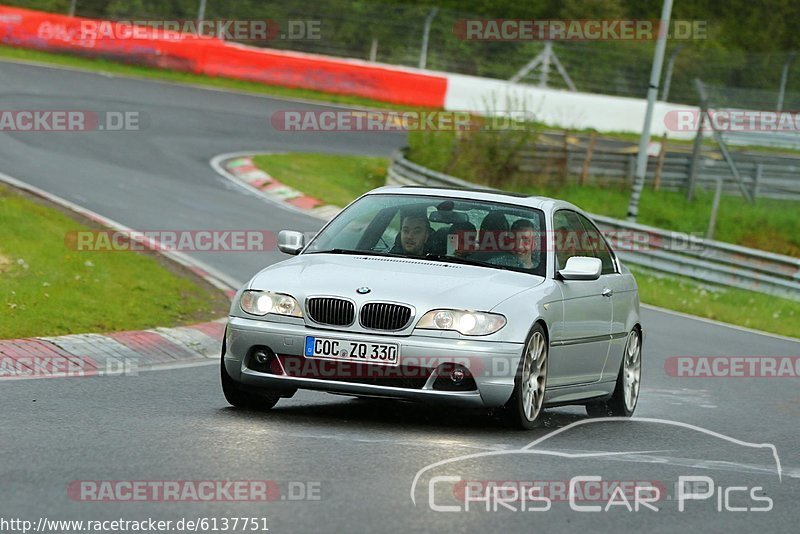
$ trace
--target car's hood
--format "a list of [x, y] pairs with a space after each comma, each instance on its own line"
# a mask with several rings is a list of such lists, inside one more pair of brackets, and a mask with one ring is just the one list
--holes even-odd
[[[315, 295], [342, 296], [361, 302], [376, 300], [402, 302], [420, 308], [447, 307], [487, 311], [512, 295], [543, 283], [543, 278], [528, 274], [497, 269], [422, 260], [374, 256], [319, 254], [305, 254], [264, 269], [251, 280], [250, 288], [293, 294], [302, 303], [306, 297]], [[365, 286], [371, 290], [367, 295], [359, 295], [356, 290]]]

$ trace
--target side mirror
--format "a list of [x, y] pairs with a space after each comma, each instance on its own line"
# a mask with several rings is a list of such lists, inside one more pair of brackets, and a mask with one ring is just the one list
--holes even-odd
[[567, 260], [566, 266], [558, 272], [559, 277], [565, 280], [597, 280], [600, 276], [602, 269], [602, 261], [598, 258], [578, 256], [573, 256]]
[[305, 245], [305, 237], [303, 233], [295, 231], [284, 230], [279, 232], [278, 239], [278, 247], [281, 252], [292, 255], [298, 255]]

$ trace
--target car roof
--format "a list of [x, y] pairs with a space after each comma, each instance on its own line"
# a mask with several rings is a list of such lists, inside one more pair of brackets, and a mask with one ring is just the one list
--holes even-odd
[[583, 210], [568, 202], [550, 197], [526, 195], [521, 193], [507, 192], [501, 190], [474, 188], [457, 188], [417, 186], [384, 186], [368, 192], [368, 195], [379, 194], [421, 195], [443, 197], [456, 197], [468, 200], [484, 200], [534, 208], [551, 213], [562, 208], [574, 210], [583, 213]]

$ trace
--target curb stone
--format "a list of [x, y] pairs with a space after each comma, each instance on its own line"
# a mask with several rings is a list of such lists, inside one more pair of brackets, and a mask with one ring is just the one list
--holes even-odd
[[182, 327], [122, 332], [107, 334], [81, 334], [52, 337], [0, 340], [0, 381], [27, 379], [134, 375], [138, 372], [217, 362], [226, 319], [219, 320]]
[[307, 214], [324, 221], [330, 220], [341, 211], [341, 207], [325, 204], [323, 201], [292, 188], [280, 182], [254, 164], [253, 158], [260, 153], [246, 153], [224, 154], [215, 157], [210, 162], [212, 167], [222, 176], [272, 202], [280, 204], [287, 208]]

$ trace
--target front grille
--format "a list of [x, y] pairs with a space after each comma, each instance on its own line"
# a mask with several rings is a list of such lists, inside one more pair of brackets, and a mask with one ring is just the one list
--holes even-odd
[[411, 318], [412, 312], [408, 306], [388, 303], [368, 303], [362, 307], [360, 315], [360, 320], [363, 327], [376, 330], [394, 331], [403, 329], [408, 323]]
[[344, 299], [324, 297], [308, 298], [307, 305], [307, 311], [311, 319], [316, 323], [337, 326], [346, 326], [350, 325], [354, 322], [355, 314], [355, 308], [352, 302]]

